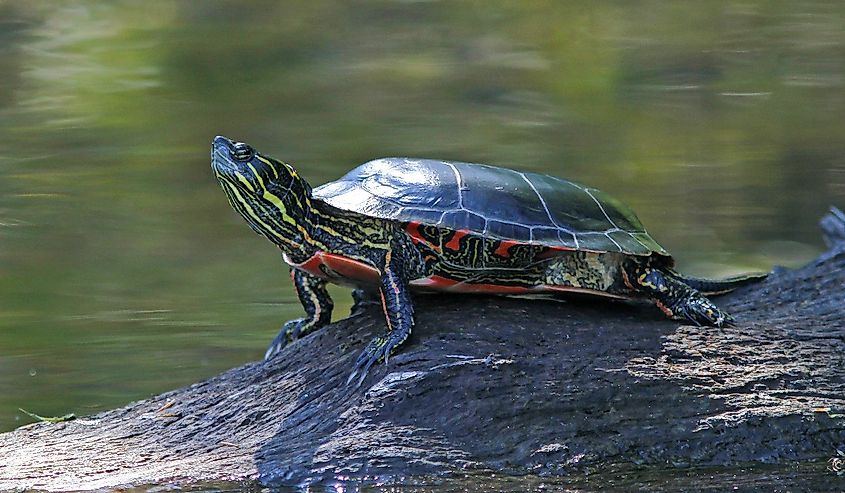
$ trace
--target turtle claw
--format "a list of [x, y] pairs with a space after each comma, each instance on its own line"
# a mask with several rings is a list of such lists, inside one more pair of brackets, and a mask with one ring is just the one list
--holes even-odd
[[281, 351], [287, 343], [286, 339], [281, 341], [278, 334], [266, 351], [264, 357], [264, 361], [270, 360], [273, 356]]
[[353, 371], [347, 379], [347, 386], [360, 372], [360, 376], [355, 387], [360, 387], [368, 372], [371, 367], [375, 362], [384, 357], [384, 351], [388, 342], [388, 338], [384, 337], [377, 337], [371, 341], [358, 357], [354, 365]]
[[385, 336], [377, 337], [371, 341], [358, 357], [354, 365], [353, 371], [347, 379], [347, 386], [356, 376], [360, 374], [356, 387], [360, 386], [366, 377], [370, 368], [377, 362], [383, 360], [386, 365], [391, 354], [408, 336], [402, 337], [396, 333], [391, 333]]
[[313, 329], [314, 321], [303, 318], [287, 321], [276, 336], [266, 351], [264, 357], [264, 361], [268, 360], [280, 352], [290, 343], [308, 333]]
[[[354, 378], [358, 371], [356, 368], [349, 376], [347, 379], [346, 383], [347, 387]], [[355, 387], [360, 386], [360, 382], [359, 384]]]
[[347, 379], [346, 383], [347, 387], [360, 372], [360, 376], [355, 386], [357, 388], [361, 386], [367, 375], [369, 370], [372, 365], [376, 360], [371, 358], [362, 368], [356, 364], [356, 368], [352, 372]]

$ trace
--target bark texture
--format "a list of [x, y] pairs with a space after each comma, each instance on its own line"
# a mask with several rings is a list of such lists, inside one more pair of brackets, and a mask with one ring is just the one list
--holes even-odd
[[493, 297], [423, 296], [416, 298], [417, 325], [411, 338], [388, 364], [375, 366], [360, 388], [344, 384], [358, 353], [375, 334], [384, 330], [383, 316], [375, 306], [297, 341], [269, 363], [250, 363], [194, 385], [68, 423], [31, 425], [0, 436], [0, 490], [32, 488], [63, 490], [170, 481], [258, 479], [266, 484], [302, 484], [330, 478], [441, 474], [459, 470], [493, 470], [505, 473], [566, 473], [609, 464], [733, 465], [750, 462], [778, 463], [829, 458], [845, 443], [845, 420], [835, 416], [845, 410], [845, 220], [833, 213], [822, 224], [832, 249], [806, 267], [792, 271], [778, 270], [767, 280], [715, 300], [738, 319], [738, 326], [718, 329], [693, 327], [664, 319], [656, 308], [597, 300], [539, 301]]

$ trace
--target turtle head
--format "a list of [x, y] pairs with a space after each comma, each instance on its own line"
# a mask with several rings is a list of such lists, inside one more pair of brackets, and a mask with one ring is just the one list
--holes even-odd
[[218, 136], [213, 140], [211, 154], [211, 165], [217, 179], [226, 194], [231, 205], [245, 219], [252, 229], [286, 250], [297, 250], [309, 236], [311, 188], [290, 165], [259, 153], [246, 143], [233, 141], [225, 137]]

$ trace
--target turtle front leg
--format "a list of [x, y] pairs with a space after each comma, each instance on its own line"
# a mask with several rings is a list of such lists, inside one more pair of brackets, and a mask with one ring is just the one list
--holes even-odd
[[719, 327], [734, 325], [734, 319], [727, 313], [721, 310], [708, 299], [699, 292], [680, 281], [664, 274], [658, 269], [645, 266], [638, 266], [626, 272], [626, 282], [632, 288], [652, 298], [657, 306], [670, 318], [689, 321], [698, 326], [705, 325]]
[[333, 306], [332, 300], [326, 288], [326, 281], [303, 271], [291, 268], [291, 275], [298, 297], [306, 312], [306, 317], [286, 322], [267, 350], [264, 359], [268, 360], [283, 349], [287, 344], [330, 323]]
[[409, 337], [414, 321], [413, 316], [414, 312], [408, 284], [405, 275], [403, 257], [401, 253], [388, 250], [385, 256], [380, 283], [379, 290], [388, 328], [387, 333], [372, 340], [356, 360], [352, 374], [348, 378], [347, 383], [351, 382], [357, 374], [361, 373], [356, 385], [360, 386], [372, 365], [378, 361], [383, 359], [386, 363], [392, 353]]

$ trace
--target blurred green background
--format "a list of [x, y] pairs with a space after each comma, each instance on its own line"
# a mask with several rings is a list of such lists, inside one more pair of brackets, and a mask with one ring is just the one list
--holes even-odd
[[[209, 142], [216, 133], [244, 140], [272, 156], [294, 163], [314, 186], [333, 179], [363, 161], [382, 156], [405, 155], [482, 162], [550, 173], [596, 186], [631, 204], [654, 237], [675, 254], [683, 272], [715, 276], [805, 263], [824, 249], [816, 223], [831, 203], [845, 206], [845, 3], [805, 1], [670, 2], [655, 1], [581, 2], [338, 2], [313, 1], [0, 2], [0, 431], [28, 422], [18, 406], [43, 415], [88, 414], [193, 382], [260, 357], [282, 322], [302, 314], [276, 249], [252, 232], [230, 208], [209, 169]], [[338, 289], [337, 317], [348, 313], [348, 296]]]

